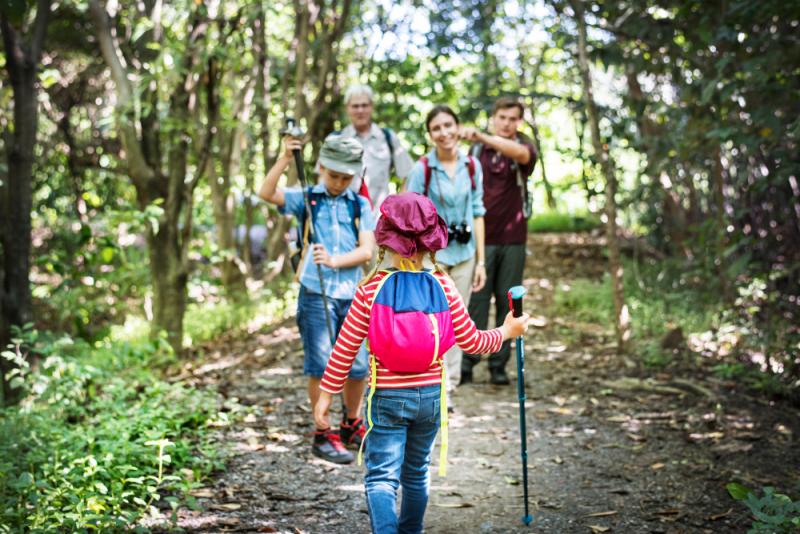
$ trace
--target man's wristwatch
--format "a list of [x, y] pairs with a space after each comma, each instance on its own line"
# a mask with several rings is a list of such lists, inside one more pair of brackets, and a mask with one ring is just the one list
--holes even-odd
[[478, 261], [477, 264], [478, 266], [485, 267], [485, 261]]

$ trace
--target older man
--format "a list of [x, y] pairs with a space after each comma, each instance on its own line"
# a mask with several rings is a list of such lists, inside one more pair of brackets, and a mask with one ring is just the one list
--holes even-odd
[[379, 206], [390, 193], [389, 179], [392, 173], [404, 180], [413, 166], [413, 161], [395, 133], [387, 128], [381, 128], [372, 121], [374, 102], [373, 93], [369, 86], [357, 84], [348, 88], [345, 94], [345, 104], [350, 123], [341, 132], [342, 136], [356, 138], [364, 148], [365, 184], [357, 176], [351, 185], [352, 189], [368, 197], [377, 216]]

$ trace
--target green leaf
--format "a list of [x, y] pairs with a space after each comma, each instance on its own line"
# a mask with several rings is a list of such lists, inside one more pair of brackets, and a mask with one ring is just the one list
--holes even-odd
[[730, 483], [726, 485], [726, 488], [733, 499], [738, 500], [744, 500], [749, 494], [753, 494], [751, 490], [740, 484], [736, 483]]

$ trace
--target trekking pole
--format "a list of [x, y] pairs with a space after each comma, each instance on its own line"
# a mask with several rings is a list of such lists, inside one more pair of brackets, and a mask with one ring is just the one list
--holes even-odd
[[[524, 494], [524, 509], [525, 515], [521, 518], [524, 524], [529, 525], [533, 519], [529, 512], [528, 498], [527, 439], [525, 404], [526, 397], [525, 390], [525, 380], [524, 359], [523, 336], [515, 338], [517, 369], [517, 386], [519, 403], [520, 430], [522, 467]], [[514, 318], [522, 315], [522, 300], [527, 291], [523, 286], [514, 286], [508, 291], [509, 307], [512, 309]]]
[[[293, 154], [300, 183], [303, 194], [305, 213], [308, 224], [309, 243], [313, 245], [316, 241], [316, 234], [311, 207], [306, 184], [302, 152], [300, 149], [294, 149]], [[319, 280], [327, 330], [332, 346], [335, 344], [335, 337], [333, 331], [321, 264], [315, 263]], [[290, 117], [286, 117], [286, 127], [280, 131], [281, 135], [287, 135], [297, 138], [302, 138], [306, 133], [297, 125], [294, 119]]]

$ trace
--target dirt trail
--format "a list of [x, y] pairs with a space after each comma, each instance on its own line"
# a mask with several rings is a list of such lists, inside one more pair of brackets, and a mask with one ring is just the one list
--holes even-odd
[[[681, 382], [678, 369], [642, 372], [626, 366], [613, 350], [611, 332], [601, 325], [574, 324], [567, 318], [550, 316], [553, 288], [577, 277], [600, 277], [604, 266], [599, 242], [585, 235], [532, 235], [525, 283], [531, 293], [527, 308], [547, 319], [545, 327], [531, 329], [526, 341], [527, 396], [530, 506], [535, 519], [530, 527], [522, 526], [522, 497], [517, 388], [489, 386], [485, 364], [475, 368], [475, 383], [458, 388], [454, 398], [456, 413], [451, 417], [448, 477], [437, 476], [438, 446], [433, 456], [431, 500], [426, 517], [427, 533], [517, 532], [558, 533], [616, 532], [621, 533], [746, 532], [749, 521], [745, 508], [730, 499], [723, 485], [733, 480], [757, 487], [770, 484], [786, 491], [800, 478], [800, 452], [796, 444], [800, 427], [796, 410], [749, 397], [735, 385], [692, 374], [693, 383]], [[194, 370], [197, 383], [216, 383], [222, 393], [258, 408], [255, 415], [219, 437], [231, 443], [235, 452], [222, 473], [197, 495], [202, 511], [180, 510], [178, 526], [192, 532], [368, 533], [369, 525], [363, 493], [363, 467], [333, 465], [311, 456], [309, 436], [312, 426], [305, 394], [301, 345], [293, 322], [275, 330], [219, 346], [204, 367]], [[614, 389], [602, 382], [624, 377], [652, 378], [672, 388], [671, 392]]]

